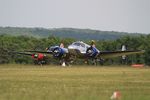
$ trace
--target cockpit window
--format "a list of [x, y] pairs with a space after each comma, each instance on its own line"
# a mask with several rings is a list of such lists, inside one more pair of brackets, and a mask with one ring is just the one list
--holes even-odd
[[80, 43], [75, 43], [72, 45], [80, 46]]
[[79, 43], [75, 42], [77, 43], [74, 43], [73, 45], [85, 47], [85, 44]]
[[85, 45], [83, 44], [80, 45], [83, 47], [85, 47]]

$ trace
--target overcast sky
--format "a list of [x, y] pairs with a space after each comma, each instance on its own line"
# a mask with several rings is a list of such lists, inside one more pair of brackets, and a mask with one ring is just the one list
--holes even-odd
[[150, 0], [0, 0], [0, 26], [27, 27], [34, 27], [55, 28], [69, 27], [76, 28], [87, 28], [100, 30], [107, 31], [116, 31], [131, 32], [146, 33], [150, 33]]

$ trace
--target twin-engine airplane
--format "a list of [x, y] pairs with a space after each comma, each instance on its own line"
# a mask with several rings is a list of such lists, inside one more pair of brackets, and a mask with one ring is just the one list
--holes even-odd
[[[79, 59], [84, 59], [87, 63], [90, 60], [92, 60], [93, 64], [97, 64], [97, 61], [101, 61], [100, 62], [107, 58], [117, 57], [119, 56], [123, 56], [127, 55], [134, 54], [144, 53], [144, 50], [128, 50], [112, 51], [101, 51], [97, 49], [94, 42], [91, 43], [91, 45], [89, 45], [81, 41], [76, 41], [78, 42], [73, 42], [72, 44], [67, 47], [69, 48], [64, 48], [63, 42], [62, 44], [61, 42], [60, 46], [54, 46], [47, 48], [47, 51], [31, 51], [17, 52], [20, 54], [30, 55], [33, 57], [31, 58], [37, 59], [36, 61], [40, 63], [41, 65], [43, 61], [44, 63], [44, 58], [47, 56], [44, 54], [49, 54], [53, 56], [53, 58], [55, 58], [59, 60], [60, 61], [60, 65], [64, 66], [66, 65], [70, 65], [68, 64], [74, 61], [74, 60], [78, 58]], [[34, 54], [30, 53], [32, 52], [36, 53]]]

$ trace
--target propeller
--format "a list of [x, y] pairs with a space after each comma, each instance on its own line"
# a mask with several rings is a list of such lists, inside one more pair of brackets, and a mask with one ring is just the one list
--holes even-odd
[[53, 52], [53, 56], [56, 57], [62, 57], [64, 53], [63, 49], [59, 47], [55, 47], [57, 48], [54, 48]]
[[97, 53], [98, 55], [98, 50], [94, 47], [91, 46], [91, 47], [87, 49], [86, 54], [88, 57], [92, 57], [92, 58], [96, 57]]
[[46, 58], [46, 55], [39, 53], [35, 53], [37, 54], [33, 54], [31, 55], [33, 59], [39, 60], [43, 60], [44, 58], [45, 56]]

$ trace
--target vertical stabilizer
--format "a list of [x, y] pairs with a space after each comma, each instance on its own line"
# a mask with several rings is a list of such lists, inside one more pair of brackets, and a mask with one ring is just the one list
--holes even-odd
[[[122, 45], [122, 47], [121, 51], [126, 51], [126, 46], [124, 45]], [[126, 55], [123, 55], [122, 58], [124, 61], [126, 59]]]

